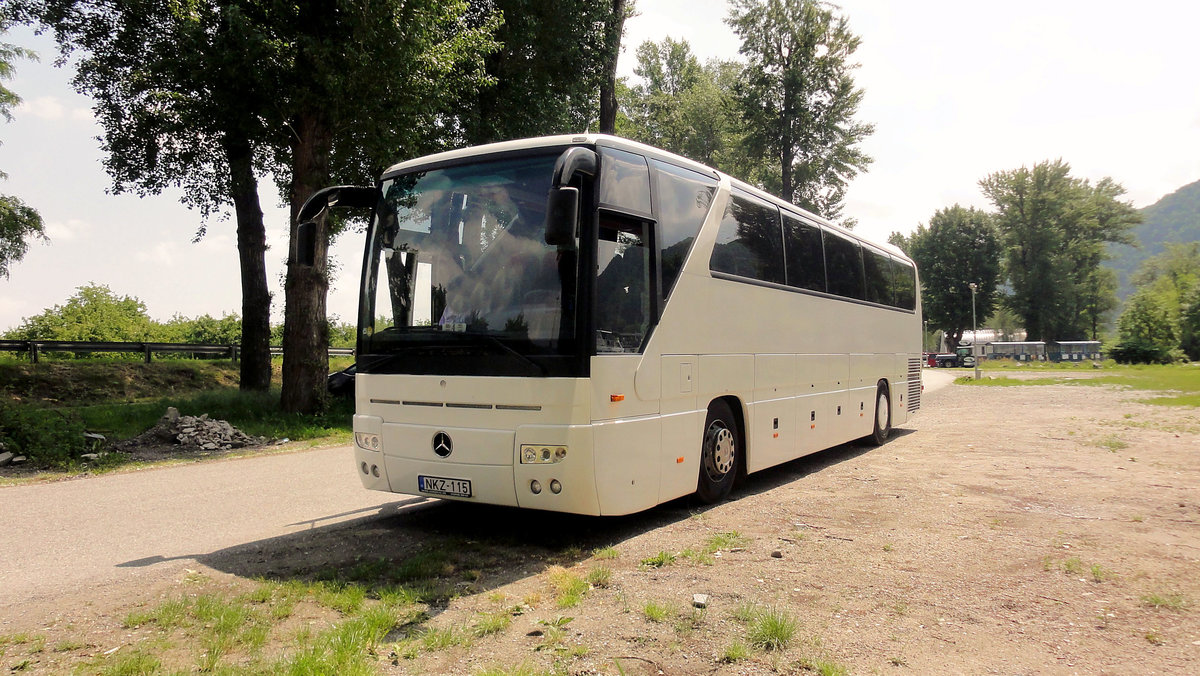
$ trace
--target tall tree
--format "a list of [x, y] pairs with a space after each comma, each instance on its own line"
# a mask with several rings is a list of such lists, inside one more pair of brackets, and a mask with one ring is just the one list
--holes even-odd
[[333, 182], [371, 182], [381, 169], [399, 156], [414, 156], [455, 146], [463, 136], [462, 123], [457, 114], [489, 80], [482, 59], [497, 46], [492, 38], [499, 17], [474, 22], [465, 0], [313, 0], [280, 4], [285, 7], [274, 27], [288, 38], [281, 56], [286, 77], [280, 96], [287, 132], [286, 143], [274, 146], [291, 212], [290, 253], [285, 282], [284, 358], [281, 403], [283, 410], [310, 413], [324, 408], [326, 397], [328, 326], [326, 311], [328, 244], [337, 231], [338, 221], [318, 219], [314, 266], [296, 263], [297, 217], [303, 204], [315, 191]]
[[470, 103], [459, 110], [466, 143], [472, 145], [556, 133], [573, 133], [585, 130], [598, 114], [597, 97], [611, 60], [605, 37], [606, 27], [610, 25], [613, 9], [611, 3], [592, 0], [471, 0], [470, 20], [474, 24], [482, 24], [498, 13], [504, 19], [495, 31], [496, 49], [485, 57], [485, 69], [494, 84], [480, 89]]
[[835, 7], [818, 0], [731, 0], [732, 8], [727, 22], [743, 41], [740, 51], [747, 61], [736, 91], [747, 129], [747, 149], [773, 170], [755, 178], [769, 191], [832, 220], [840, 219], [847, 183], [872, 161], [858, 145], [875, 130], [872, 125], [855, 120], [864, 92], [854, 84], [853, 72], [858, 66], [851, 60], [861, 41], [850, 29], [846, 18], [835, 13]]
[[[990, 215], [982, 211], [955, 206], [937, 211], [930, 220], [928, 227], [921, 225], [910, 237], [890, 238], [904, 243], [920, 272], [924, 316], [931, 326], [945, 331], [951, 349], [957, 347], [966, 328], [973, 326], [972, 301], [976, 319], [984, 319], [991, 315], [995, 305], [1000, 274], [999, 241]], [[974, 298], [969, 283], [977, 284]]]
[[599, 132], [610, 134], [615, 132], [618, 109], [617, 104], [617, 69], [624, 24], [627, 17], [627, 4], [632, 10], [632, 0], [611, 0], [611, 14], [605, 25], [605, 39], [604, 43], [606, 52], [605, 77], [599, 90]]
[[[28, 247], [28, 241], [32, 238], [45, 239], [43, 221], [37, 211], [26, 205], [17, 197], [0, 194], [0, 276], [8, 277], [11, 265], [24, 257]], [[0, 116], [10, 122], [12, 118], [11, 111], [21, 100], [17, 94], [3, 85], [3, 81], [10, 79], [14, 71], [13, 62], [19, 58], [36, 58], [35, 54], [29, 50], [8, 43], [0, 42]], [[4, 15], [0, 12], [0, 34], [4, 34], [7, 24]], [[0, 170], [0, 179], [6, 178], [6, 174]]]
[[1090, 334], [1089, 328], [1098, 324], [1097, 317], [1111, 305], [1112, 287], [1096, 271], [1106, 254], [1104, 249], [1107, 242], [1129, 242], [1129, 230], [1141, 219], [1129, 203], [1118, 200], [1125, 190], [1108, 177], [1094, 185], [1071, 176], [1069, 164], [1057, 159], [1010, 171], [993, 173], [979, 183], [985, 195], [997, 209], [996, 222], [1000, 232], [1004, 254], [1004, 271], [1013, 293], [1006, 299], [1011, 309], [1023, 319], [1030, 340], [1082, 339]]
[[[15, 0], [20, 13], [54, 30], [62, 52], [81, 54], [73, 82], [77, 90], [91, 97], [103, 134], [104, 163], [116, 193], [157, 194], [171, 185], [183, 189], [183, 202], [201, 213], [205, 221], [231, 207], [235, 215], [242, 295], [240, 389], [264, 391], [270, 386], [270, 301], [265, 265], [266, 237], [256, 175], [266, 168], [264, 137], [277, 132], [272, 127], [273, 85], [278, 79], [274, 50], [254, 28], [264, 9], [249, 3], [169, 3], [135, 0], [114, 5], [106, 1], [42, 0]], [[207, 226], [202, 225], [195, 237], [202, 237]]]
[[1191, 358], [1200, 360], [1200, 241], [1181, 244], [1167, 244], [1163, 253], [1145, 260], [1131, 279], [1139, 294], [1151, 294], [1178, 326], [1178, 346]]
[[641, 81], [625, 91], [622, 104], [625, 115], [618, 132], [631, 138], [666, 149], [699, 162], [720, 168], [734, 175], [746, 176], [738, 139], [740, 118], [735, 108], [733, 87], [739, 77], [740, 67], [736, 63], [714, 60], [702, 66], [694, 55], [688, 42], [668, 37], [659, 43], [645, 41], [636, 50], [637, 62], [634, 71]]
[[[492, 15], [470, 16], [465, 0], [223, 0], [165, 3], [154, 0], [11, 0], [21, 14], [53, 28], [63, 49], [83, 51], [76, 86], [94, 97], [105, 134], [106, 164], [119, 189], [155, 192], [168, 185], [181, 185], [190, 204], [216, 211], [233, 205], [238, 221], [244, 280], [252, 280], [243, 297], [244, 322], [243, 340], [266, 346], [266, 274], [258, 272], [265, 250], [256, 176], [269, 171], [275, 176], [293, 217], [289, 251], [294, 252], [295, 215], [312, 192], [332, 182], [367, 182], [394, 159], [452, 147], [463, 142], [463, 123], [457, 114], [487, 81], [481, 59], [495, 47], [490, 37], [498, 22]], [[310, 413], [323, 408], [326, 371], [327, 244], [341, 222], [320, 221], [315, 267], [300, 267], [289, 261], [286, 283], [283, 408]]]

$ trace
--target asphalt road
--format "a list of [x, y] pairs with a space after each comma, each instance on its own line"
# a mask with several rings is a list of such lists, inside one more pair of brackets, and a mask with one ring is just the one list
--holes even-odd
[[410, 498], [363, 489], [354, 471], [352, 448], [345, 446], [177, 466], [51, 483], [0, 488], [0, 621], [24, 603], [48, 600], [66, 591], [118, 585], [151, 575], [163, 575], [187, 566], [190, 561], [223, 548], [376, 514], [384, 507]]

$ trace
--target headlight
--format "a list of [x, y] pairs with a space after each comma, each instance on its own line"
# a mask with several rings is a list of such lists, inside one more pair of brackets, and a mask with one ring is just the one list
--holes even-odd
[[375, 451], [379, 451], [381, 447], [379, 435], [360, 432], [356, 432], [354, 436], [356, 445], [365, 450]]
[[552, 464], [562, 461], [567, 456], [567, 447], [559, 445], [522, 444], [520, 448], [520, 460], [521, 464]]

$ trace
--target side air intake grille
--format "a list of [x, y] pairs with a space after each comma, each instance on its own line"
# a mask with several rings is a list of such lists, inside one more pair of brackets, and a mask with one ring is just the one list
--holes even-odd
[[914, 412], [920, 408], [921, 394], [922, 389], [921, 370], [922, 367], [920, 359], [908, 359], [908, 394], [907, 409], [909, 413]]

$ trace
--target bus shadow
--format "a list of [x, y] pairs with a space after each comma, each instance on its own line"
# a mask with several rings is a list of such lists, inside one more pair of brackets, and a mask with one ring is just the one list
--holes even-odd
[[[633, 515], [614, 517], [594, 517], [419, 498], [403, 499], [360, 512], [326, 515], [293, 524], [307, 528], [283, 535], [185, 557], [213, 569], [247, 579], [320, 581], [360, 585], [373, 595], [405, 586], [424, 590], [433, 601], [434, 613], [441, 599], [484, 592], [542, 573], [553, 564], [568, 567], [592, 557], [594, 549], [612, 546], [720, 505], [702, 505], [690, 498], [682, 498]], [[868, 453], [876, 448], [851, 442], [756, 473], [734, 489], [734, 500], [754, 496]], [[144, 567], [167, 560], [161, 557], [149, 557], [119, 564], [123, 567]], [[895, 430], [898, 437], [912, 431]]]
[[873, 446], [861, 440], [845, 443], [750, 475], [739, 485], [734, 488], [734, 498], [743, 498], [769, 491], [825, 469], [885, 448], [898, 438], [916, 432], [910, 429], [893, 429], [891, 437], [883, 446]]
[[[607, 547], [689, 517], [696, 506], [680, 500], [637, 514], [619, 517], [593, 517], [419, 498], [382, 505], [375, 513], [327, 525], [317, 525], [288, 534], [185, 557], [213, 569], [247, 579], [343, 583], [363, 586], [370, 596], [403, 587], [421, 590], [438, 607], [438, 601], [460, 595], [485, 592], [541, 573], [554, 564], [569, 567], [591, 557], [594, 549]], [[166, 560], [157, 556], [119, 564], [124, 567], [146, 566]], [[324, 519], [305, 520], [304, 524], [320, 524]]]

